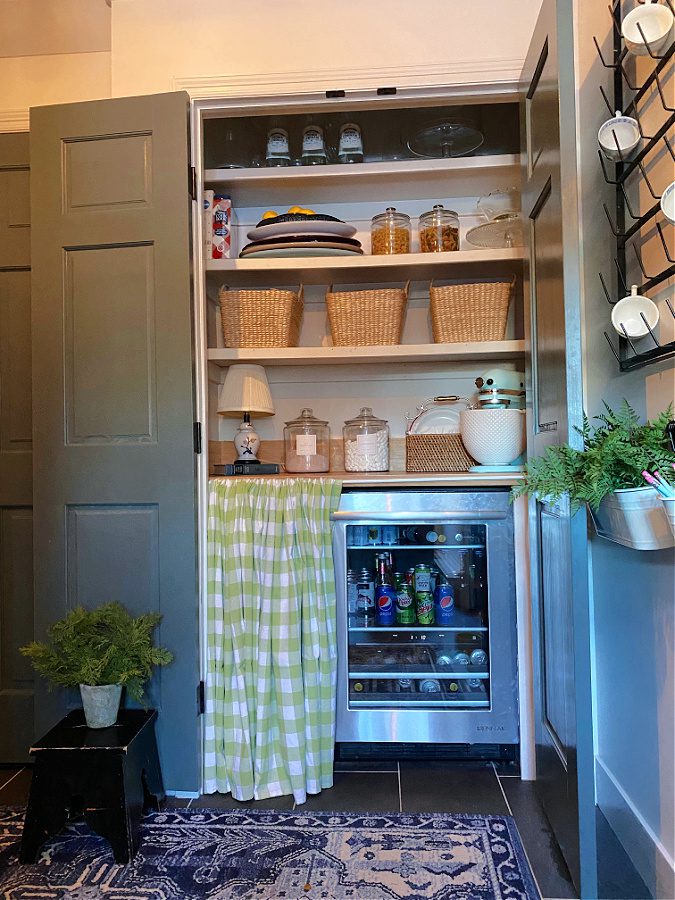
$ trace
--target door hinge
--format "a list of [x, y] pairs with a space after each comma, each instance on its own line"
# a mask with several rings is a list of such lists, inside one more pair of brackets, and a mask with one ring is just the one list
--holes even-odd
[[202, 449], [202, 439], [201, 422], [193, 422], [193, 444], [194, 452], [201, 455]]
[[197, 200], [197, 183], [196, 172], [195, 167], [189, 165], [188, 174], [188, 183], [189, 193], [192, 200]]
[[197, 696], [198, 714], [201, 715], [205, 713], [205, 685], [204, 681], [200, 681], [197, 690]]

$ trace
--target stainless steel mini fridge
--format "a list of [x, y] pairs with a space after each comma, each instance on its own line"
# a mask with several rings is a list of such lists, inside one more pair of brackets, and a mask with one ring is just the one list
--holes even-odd
[[[338, 662], [336, 741], [373, 743], [514, 744], [518, 741], [517, 659], [513, 526], [508, 490], [378, 490], [345, 490], [333, 519], [333, 541], [337, 594]], [[413, 614], [406, 606], [406, 585], [414, 579], [416, 565], [431, 570], [432, 586], [443, 583], [432, 620], [421, 592], [418, 619], [413, 586], [407, 592], [412, 595]], [[379, 562], [391, 565], [402, 590], [393, 619], [388, 598], [383, 598], [381, 616], [372, 602]], [[453, 598], [443, 605], [442, 594]]]

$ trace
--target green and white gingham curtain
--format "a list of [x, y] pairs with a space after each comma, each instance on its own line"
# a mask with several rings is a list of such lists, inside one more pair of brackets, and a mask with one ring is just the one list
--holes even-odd
[[336, 604], [330, 518], [339, 501], [341, 483], [335, 480], [303, 478], [288, 480], [262, 478], [254, 480], [211, 479], [208, 524], [207, 672], [206, 677], [205, 792], [229, 792], [238, 800], [260, 799], [293, 793], [296, 803], [304, 803], [307, 795], [332, 785], [335, 723], [336, 649]]

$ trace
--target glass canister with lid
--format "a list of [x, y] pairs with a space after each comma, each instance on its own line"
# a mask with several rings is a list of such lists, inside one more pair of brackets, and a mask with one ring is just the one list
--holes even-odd
[[389, 429], [387, 421], [377, 418], [370, 407], [364, 407], [356, 417], [345, 422], [343, 429], [344, 451], [344, 463], [346, 471], [389, 471]]
[[421, 252], [444, 252], [459, 250], [459, 218], [457, 212], [446, 208], [441, 204], [437, 204], [430, 210], [422, 214], [419, 219], [419, 236]]
[[286, 471], [292, 473], [313, 473], [330, 471], [330, 429], [327, 421], [321, 420], [315, 417], [311, 408], [304, 408], [296, 419], [286, 422], [284, 430], [284, 454]]
[[383, 213], [373, 216], [371, 223], [371, 254], [390, 254], [409, 253], [411, 240], [411, 221], [409, 215], [397, 211], [394, 207], [390, 207]]

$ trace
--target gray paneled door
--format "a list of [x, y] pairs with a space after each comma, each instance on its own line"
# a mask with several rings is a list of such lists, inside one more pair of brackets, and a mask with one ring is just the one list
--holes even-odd
[[[38, 108], [31, 110], [32, 290], [36, 632], [78, 604], [89, 607], [117, 599], [135, 613], [155, 609], [164, 615], [158, 639], [175, 653], [175, 661], [156, 675], [151, 688], [150, 703], [160, 709], [158, 731], [165, 784], [170, 791], [199, 790], [198, 631], [195, 471], [193, 439], [193, 354], [191, 280], [191, 202], [188, 189], [188, 97], [184, 92]], [[36, 730], [46, 729], [63, 711], [67, 697], [37, 689]]]
[[[564, 78], [573, 78], [572, 44], [567, 58], [561, 61], [561, 27], [571, 26], [571, 10], [553, 0], [544, 0], [524, 69], [523, 132], [523, 213], [529, 223], [529, 261], [526, 268], [531, 368], [528, 450], [530, 456], [542, 455], [547, 447], [578, 439], [572, 426], [581, 424], [581, 381], [579, 285], [573, 262], [578, 251], [578, 232], [573, 222], [565, 235], [566, 214], [571, 221], [576, 212], [566, 208], [563, 167], [575, 174], [574, 117], [572, 112], [563, 140], [567, 159], [561, 156], [561, 91]], [[589, 801], [593, 808], [592, 785], [584, 785], [585, 773], [592, 764], [592, 719], [590, 689], [590, 656], [587, 642], [586, 527], [585, 512], [572, 516], [568, 500], [555, 503], [531, 501], [531, 556], [535, 673], [537, 789], [576, 885], [586, 890], [584, 897], [594, 896], [595, 839], [585, 832]], [[574, 94], [574, 83], [564, 86], [569, 96]]]
[[33, 676], [30, 663], [18, 653], [18, 647], [31, 641], [33, 634], [32, 485], [30, 258], [29, 134], [0, 134], [0, 763], [25, 761], [33, 734]]

